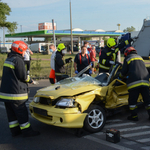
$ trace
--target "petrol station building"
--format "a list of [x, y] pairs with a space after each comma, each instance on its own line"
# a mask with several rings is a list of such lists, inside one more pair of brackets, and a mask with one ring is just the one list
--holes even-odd
[[[80, 47], [82, 42], [82, 38], [92, 38], [97, 39], [98, 42], [99, 40], [99, 47], [100, 45], [100, 41], [105, 37], [107, 38], [112, 37], [116, 38], [121, 35], [124, 34], [121, 30], [115, 31], [106, 32], [102, 30], [89, 31], [85, 31], [81, 29], [77, 28], [76, 28], [72, 30], [73, 41], [76, 38], [78, 42], [78, 47]], [[9, 34], [5, 34], [5, 37], [8, 38], [25, 38], [29, 39], [27, 41], [28, 44], [43, 42], [48, 42], [48, 38], [53, 38], [53, 30], [39, 30], [37, 31], [24, 32]], [[70, 38], [71, 36], [71, 31], [69, 30], [54, 30], [56, 39], [59, 38]], [[35, 38], [45, 38], [45, 41], [36, 41], [32, 40]], [[56, 44], [59, 44], [57, 41], [56, 42]]]

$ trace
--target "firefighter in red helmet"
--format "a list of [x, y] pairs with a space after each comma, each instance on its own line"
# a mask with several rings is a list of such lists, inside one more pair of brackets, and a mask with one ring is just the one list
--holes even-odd
[[0, 97], [0, 101], [3, 101], [5, 104], [9, 125], [10, 130], [12, 134], [12, 136], [16, 136], [22, 133], [23, 137], [27, 137], [39, 135], [39, 132], [33, 130], [29, 122], [28, 113], [27, 107], [26, 107], [25, 103], [28, 99], [28, 87], [27, 83], [31, 83], [35, 82], [30, 78], [30, 76], [26, 74], [26, 71], [23, 58], [24, 54], [28, 47], [27, 44], [22, 41], [16, 41], [12, 43], [11, 53], [8, 56], [4, 63], [3, 68], [3, 73], [1, 82]]
[[135, 47], [129, 47], [124, 51], [124, 55], [125, 57], [121, 72], [119, 76], [121, 77], [128, 76], [127, 81], [127, 86], [129, 94], [128, 103], [131, 114], [127, 119], [129, 120], [138, 121], [137, 108], [137, 100], [139, 96], [140, 92], [141, 93], [144, 103], [149, 115], [149, 121], [150, 119], [150, 105], [149, 88], [149, 74], [144, 62], [141, 56], [139, 56], [134, 48]]

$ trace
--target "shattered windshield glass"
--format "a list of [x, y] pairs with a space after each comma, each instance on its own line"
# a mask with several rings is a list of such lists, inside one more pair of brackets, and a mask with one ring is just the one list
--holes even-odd
[[83, 86], [97, 85], [101, 85], [101, 82], [94, 78], [90, 76], [86, 76], [84, 77], [77, 77], [67, 78], [56, 83], [57, 84], [61, 84], [61, 85], [73, 88], [75, 88]]

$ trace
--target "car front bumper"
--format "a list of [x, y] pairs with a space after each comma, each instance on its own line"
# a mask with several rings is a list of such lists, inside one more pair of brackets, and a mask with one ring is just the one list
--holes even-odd
[[87, 114], [88, 113], [81, 113], [76, 107], [74, 108], [67, 108], [63, 109], [59, 108], [55, 108], [55, 106], [51, 106], [39, 104], [37, 103], [31, 102], [29, 105], [29, 107], [31, 114], [32, 117], [46, 124], [62, 127], [67, 128], [82, 128], [83, 126], [84, 120]]

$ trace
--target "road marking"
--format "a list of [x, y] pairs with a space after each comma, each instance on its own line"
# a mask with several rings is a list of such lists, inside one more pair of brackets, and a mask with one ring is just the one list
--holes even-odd
[[123, 123], [119, 124], [115, 124], [111, 125], [106, 125], [105, 128], [108, 128], [117, 127], [130, 125], [135, 125], [137, 123]]
[[106, 123], [110, 123], [119, 122], [123, 121], [120, 119], [115, 119], [113, 120], [107, 120]]
[[98, 133], [94, 133], [94, 135], [102, 135], [106, 133], [103, 132], [96, 132]]
[[150, 138], [144, 138], [146, 139], [135, 140], [138, 142], [145, 143], [146, 142], [150, 142]]
[[150, 150], [150, 146], [146, 146], [148, 147], [141, 147], [141, 149], [148, 150]]
[[120, 150], [132, 150], [132, 149], [124, 147], [125, 146], [122, 146], [108, 142], [97, 138], [93, 137], [89, 135], [88, 136], [84, 136], [84, 138], [85, 138], [98, 143], [101, 144], [105, 145], [109, 147], [110, 147]]
[[146, 131], [142, 132], [134, 133], [128, 134], [124, 134], [120, 136], [127, 138], [128, 137], [130, 137], [138, 136], [150, 134], [150, 131]]
[[147, 129], [150, 128], [150, 126], [138, 126], [140, 127], [135, 127], [122, 129], [119, 129], [120, 132], [130, 131], [137, 130]]
[[128, 145], [133, 145], [137, 144], [137, 142], [131, 141], [126, 141], [128, 142], [123, 142]]

